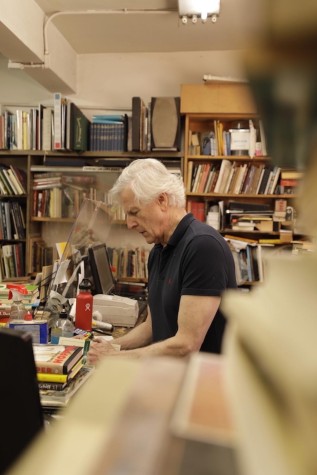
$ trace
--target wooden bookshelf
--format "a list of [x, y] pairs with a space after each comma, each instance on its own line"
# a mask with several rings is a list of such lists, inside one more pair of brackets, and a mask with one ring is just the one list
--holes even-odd
[[[278, 209], [293, 207], [297, 197], [295, 188], [288, 187], [288, 193], [283, 193], [281, 182], [283, 170], [275, 164], [267, 154], [265, 137], [261, 120], [248, 85], [244, 83], [224, 83], [216, 82], [206, 85], [182, 85], [181, 110], [185, 117], [183, 173], [186, 190], [187, 210], [191, 212], [199, 219], [217, 227], [222, 235], [230, 235], [237, 240], [246, 239], [256, 242], [260, 239], [279, 239], [284, 229], [293, 233], [295, 221], [288, 220], [285, 213], [284, 218]], [[215, 222], [210, 217], [219, 210], [219, 220]], [[252, 286], [252, 281], [247, 282]]]

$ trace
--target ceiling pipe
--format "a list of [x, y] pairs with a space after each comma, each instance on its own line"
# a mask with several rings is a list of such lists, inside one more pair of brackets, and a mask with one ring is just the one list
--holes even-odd
[[101, 14], [110, 15], [114, 14], [116, 15], [139, 14], [168, 14], [172, 13], [177, 12], [177, 9], [144, 9], [140, 10], [132, 9], [128, 9], [106, 9], [94, 10], [90, 9], [86, 10], [68, 11], [59, 11], [54, 13], [47, 17], [44, 23], [43, 33], [44, 35], [44, 55], [49, 55], [48, 47], [48, 43], [47, 32], [48, 26], [56, 17], [66, 15], [94, 15]]

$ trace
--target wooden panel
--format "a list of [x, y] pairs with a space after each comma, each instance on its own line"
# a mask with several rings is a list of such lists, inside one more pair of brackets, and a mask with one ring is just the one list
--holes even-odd
[[216, 83], [209, 84], [197, 84], [181, 85], [181, 113], [201, 113], [224, 114], [228, 113], [233, 114], [237, 113], [248, 114], [253, 114], [257, 112], [256, 105], [248, 84], [242, 83]]

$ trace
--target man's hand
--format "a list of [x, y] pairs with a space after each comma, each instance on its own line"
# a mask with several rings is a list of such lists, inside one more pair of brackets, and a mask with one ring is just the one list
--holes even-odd
[[112, 343], [101, 338], [96, 337], [90, 344], [89, 351], [87, 355], [87, 363], [91, 365], [96, 365], [105, 355], [109, 355], [114, 354], [120, 349], [118, 345], [112, 344]]

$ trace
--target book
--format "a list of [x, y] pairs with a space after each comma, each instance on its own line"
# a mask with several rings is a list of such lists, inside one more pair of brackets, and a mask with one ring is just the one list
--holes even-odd
[[23, 170], [14, 166], [15, 165], [10, 164], [10, 169], [17, 183], [17, 186], [19, 190], [19, 194], [26, 194], [27, 184], [27, 179], [26, 172]]
[[273, 166], [266, 166], [264, 169], [264, 171], [261, 182], [258, 188], [258, 194], [265, 194], [265, 190], [266, 190], [269, 179], [273, 168], [271, 167]]
[[[37, 372], [37, 381], [40, 382], [46, 382], [65, 383], [69, 382], [72, 378], [74, 378], [83, 366], [84, 364], [84, 358], [81, 358], [72, 368], [70, 372], [68, 374], [54, 373]], [[78, 348], [82, 348], [84, 347], [80, 347]]]
[[42, 112], [42, 118], [41, 131], [42, 133], [41, 138], [41, 142], [42, 150], [52, 150], [53, 138], [54, 123], [53, 119], [54, 117], [54, 113], [53, 108], [47, 107], [43, 107]]
[[144, 132], [146, 113], [146, 107], [144, 102], [141, 97], [135, 96], [132, 99], [132, 151], [144, 151], [144, 142], [145, 138], [144, 136]]
[[34, 344], [34, 353], [35, 361], [38, 373], [45, 373], [68, 374], [73, 367], [83, 356], [83, 348], [71, 345], [60, 345], [44, 344], [40, 345]]
[[66, 382], [38, 382], [38, 386], [40, 391], [61, 391], [66, 388], [66, 387], [68, 383]]
[[62, 97], [61, 93], [54, 93], [53, 103], [54, 103], [53, 109], [54, 113], [54, 127], [53, 148], [55, 150], [60, 150], [63, 148], [62, 145]]
[[304, 174], [304, 172], [299, 170], [282, 170], [281, 173], [281, 178], [284, 179], [294, 179], [299, 180], [303, 178]]
[[[83, 366], [78, 373], [66, 386], [59, 389], [40, 389], [40, 397], [42, 406], [47, 407], [64, 407], [68, 404], [71, 399], [94, 372], [94, 367], [90, 366]], [[54, 383], [57, 384], [62, 384], [60, 383]]]
[[78, 106], [71, 101], [67, 106], [67, 113], [66, 136], [66, 148], [73, 151], [77, 151], [81, 152], [89, 150], [89, 130], [90, 122]]
[[230, 160], [223, 159], [221, 163], [220, 169], [218, 177], [214, 191], [216, 193], [220, 193], [221, 191], [225, 186], [225, 182], [228, 177], [229, 172], [232, 166], [232, 162], [228, 161]]
[[274, 194], [274, 192], [278, 182], [280, 176], [281, 168], [277, 166], [275, 166], [272, 172], [271, 178], [270, 178], [266, 192], [266, 194]]

